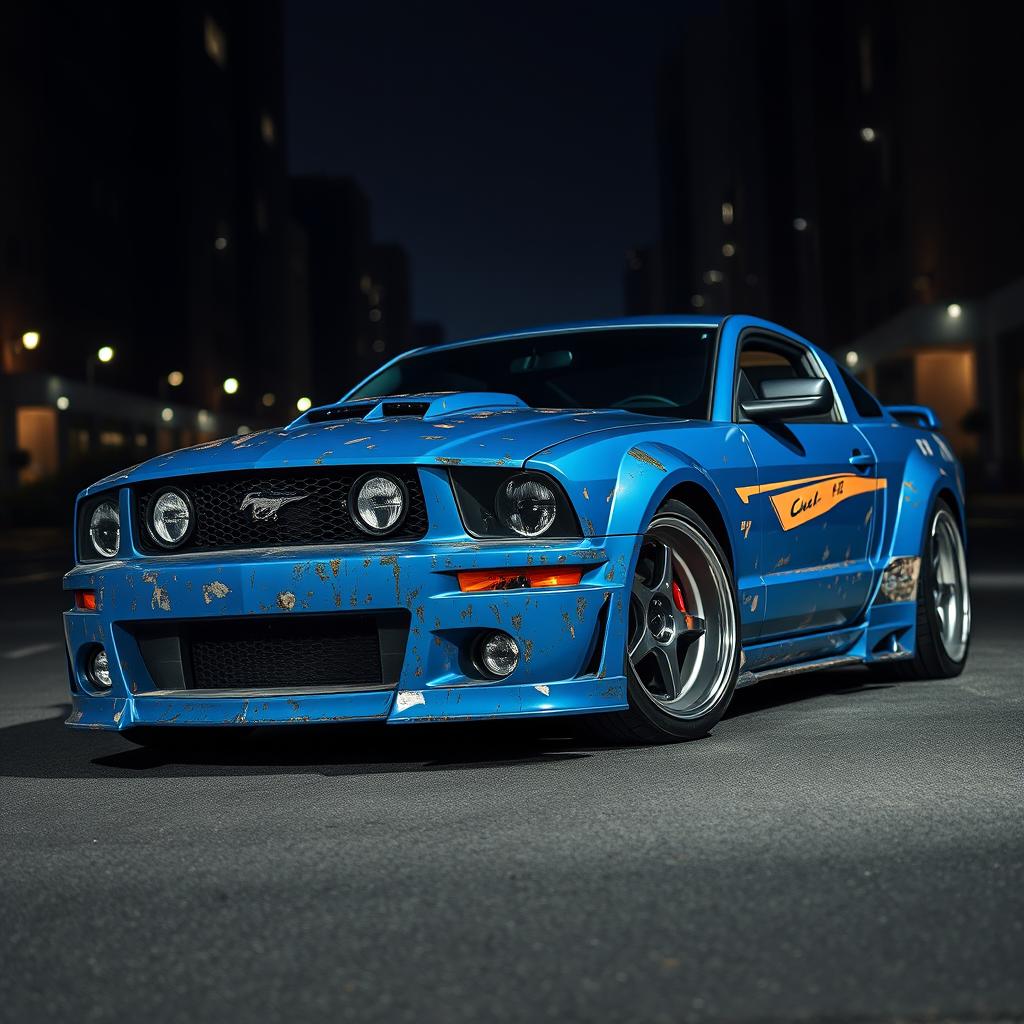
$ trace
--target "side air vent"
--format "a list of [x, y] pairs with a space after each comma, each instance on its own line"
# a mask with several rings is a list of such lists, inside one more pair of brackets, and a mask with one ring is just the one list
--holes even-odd
[[426, 402], [384, 402], [382, 408], [382, 412], [385, 417], [392, 416], [403, 416], [423, 418], [430, 409], [430, 403]]
[[309, 413], [307, 417], [309, 422], [333, 421], [351, 419], [362, 419], [374, 407], [371, 403], [366, 405], [337, 406], [314, 410]]

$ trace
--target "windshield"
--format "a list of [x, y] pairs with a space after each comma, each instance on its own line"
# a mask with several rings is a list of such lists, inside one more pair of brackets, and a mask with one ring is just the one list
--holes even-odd
[[653, 415], [707, 419], [715, 329], [702, 327], [652, 327], [585, 331], [524, 337], [419, 353], [385, 368], [348, 396], [349, 400], [403, 395], [466, 391], [511, 393], [534, 408], [626, 408]]

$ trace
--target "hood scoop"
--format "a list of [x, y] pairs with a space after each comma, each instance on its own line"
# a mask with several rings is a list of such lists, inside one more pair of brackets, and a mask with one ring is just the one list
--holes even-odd
[[350, 419], [374, 420], [387, 418], [402, 417], [424, 420], [441, 419], [462, 413], [479, 414], [479, 419], [489, 413], [530, 408], [527, 404], [514, 395], [494, 392], [455, 392], [449, 393], [392, 397], [374, 401], [347, 404], [341, 403], [311, 410], [293, 422], [289, 427], [297, 427], [308, 423], [329, 422]]

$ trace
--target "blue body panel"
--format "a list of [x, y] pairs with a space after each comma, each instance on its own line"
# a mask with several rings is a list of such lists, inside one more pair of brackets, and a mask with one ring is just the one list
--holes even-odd
[[[514, 396], [489, 393], [417, 396], [427, 407], [421, 416], [390, 415], [379, 400], [360, 400], [360, 417], [319, 422], [314, 409], [286, 427], [212, 442], [163, 456], [100, 481], [81, 494], [79, 502], [103, 493], [117, 498], [121, 517], [121, 551], [115, 561], [79, 563], [64, 579], [65, 590], [96, 590], [98, 609], [64, 613], [75, 728], [123, 729], [141, 725], [234, 725], [373, 720], [394, 723], [612, 711], [628, 706], [624, 651], [630, 589], [641, 536], [655, 511], [670, 496], [689, 502], [707, 519], [732, 562], [740, 604], [746, 682], [758, 672], [846, 657], [867, 661], [913, 653], [915, 602], [880, 599], [881, 573], [893, 558], [918, 556], [929, 509], [940, 492], [964, 518], [962, 469], [939, 432], [901, 426], [887, 413], [861, 418], [831, 357], [784, 329], [746, 316], [725, 318], [661, 317], [562, 325], [498, 337], [642, 327], [666, 332], [681, 325], [715, 328], [719, 339], [709, 420], [672, 420], [624, 410], [549, 410], [529, 408]], [[413, 466], [419, 474], [429, 526], [420, 540], [185, 554], [148, 554], [138, 548], [132, 487], [148, 481], [182, 481], [197, 474], [328, 467]], [[244, 695], [156, 689], [137, 642], [138, 629], [157, 623], [393, 611], [408, 615], [408, 634], [397, 685], [333, 693], [305, 689]], [[785, 444], [755, 424], [734, 422], [733, 397], [739, 347], [747, 331], [770, 332], [808, 346], [834, 384], [845, 422], [799, 425]], [[563, 541], [478, 540], [466, 533], [453, 493], [449, 471], [453, 466], [537, 470], [559, 481], [581, 525], [583, 538]], [[584, 573], [578, 586], [463, 593], [454, 574], [465, 569], [576, 566]], [[523, 656], [509, 679], [494, 683], [467, 675], [460, 654], [480, 628], [503, 628], [518, 640]], [[110, 694], [98, 695], [85, 674], [85, 657], [99, 643], [109, 651], [113, 684]], [[485, 345], [495, 337], [445, 346]]]

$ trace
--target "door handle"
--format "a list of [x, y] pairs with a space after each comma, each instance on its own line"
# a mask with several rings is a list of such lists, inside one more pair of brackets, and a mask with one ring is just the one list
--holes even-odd
[[876, 465], [876, 460], [873, 454], [867, 453], [863, 453], [858, 449], [854, 449], [849, 459], [849, 463], [854, 466], [860, 468], [868, 468]]

